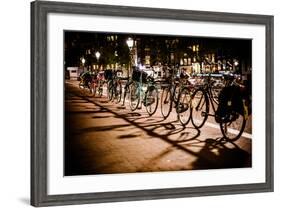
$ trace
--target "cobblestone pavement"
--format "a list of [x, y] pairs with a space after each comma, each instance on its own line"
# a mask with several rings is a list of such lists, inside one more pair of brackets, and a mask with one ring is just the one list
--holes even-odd
[[167, 120], [163, 120], [161, 114], [159, 106], [155, 115], [149, 117], [144, 108], [132, 112], [127, 104], [125, 108], [119, 104], [108, 102], [105, 97], [99, 98], [94, 98], [83, 92], [75, 81], [66, 81], [65, 88], [65, 175], [99, 174], [114, 173], [125, 173], [159, 171], [191, 170], [198, 169], [233, 168], [251, 167], [251, 130], [243, 134], [241, 138], [234, 143], [224, 141], [218, 125], [210, 119], [207, 122], [199, 131], [192, 127], [191, 122], [184, 129], [177, 120], [176, 112], [173, 111]]

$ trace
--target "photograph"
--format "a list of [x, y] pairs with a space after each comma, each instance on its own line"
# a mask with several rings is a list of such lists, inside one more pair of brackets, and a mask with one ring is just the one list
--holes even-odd
[[181, 35], [127, 33], [72, 30], [63, 30], [63, 69], [56, 69], [64, 72], [64, 77], [61, 83], [64, 87], [64, 176], [73, 176], [107, 174], [129, 174], [153, 172], [202, 170], [240, 168], [252, 168], [252, 39]]
[[31, 3], [31, 100], [31, 168], [30, 199], [32, 206], [46, 206], [131, 201], [268, 192], [274, 191], [274, 146], [273, 142], [274, 90], [273, 60], [274, 54], [274, 16], [249, 13], [231, 13], [224, 11], [170, 8], [128, 6], [65, 2], [35, 1]]

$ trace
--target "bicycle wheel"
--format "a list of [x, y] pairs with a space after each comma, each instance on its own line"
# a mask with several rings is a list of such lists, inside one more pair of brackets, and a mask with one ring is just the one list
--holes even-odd
[[138, 88], [138, 84], [134, 82], [130, 86], [129, 102], [131, 110], [134, 111], [137, 109], [140, 102], [140, 89]]
[[208, 117], [209, 111], [209, 102], [208, 97], [206, 93], [203, 89], [198, 89], [193, 93], [191, 103], [192, 107], [191, 114], [191, 120], [194, 127], [198, 129], [202, 127], [206, 121]]
[[98, 89], [97, 87], [98, 91], [98, 96], [101, 97], [102, 97], [103, 93], [103, 83], [101, 80], [98, 85]]
[[156, 87], [152, 86], [148, 88], [148, 90], [145, 95], [145, 99], [144, 104], [146, 108], [147, 113], [151, 116], [156, 112], [158, 105], [158, 91]]
[[91, 91], [89, 91], [91, 89], [87, 86], [87, 82], [86, 84], [85, 82], [81, 80], [79, 84], [79, 88], [81, 89], [81, 93], [85, 96], [87, 96], [89, 92], [91, 93]]
[[124, 88], [123, 98], [123, 102], [122, 105], [124, 106], [127, 98], [128, 100], [129, 98], [128, 99], [130, 92], [130, 85], [128, 85], [126, 84]]
[[90, 83], [89, 86], [89, 92], [91, 96], [95, 97], [96, 93], [97, 87], [96, 83]]
[[82, 89], [84, 88], [84, 84], [82, 80], [79, 82], [79, 88]]
[[212, 87], [211, 90], [212, 96], [212, 100], [213, 98], [214, 103], [219, 104], [219, 98], [218, 100], [219, 96], [220, 92], [221, 92], [222, 88], [216, 87]]
[[161, 97], [161, 113], [165, 120], [168, 117], [172, 109], [172, 101], [171, 92], [169, 87], [167, 87], [163, 89]]
[[224, 138], [230, 141], [234, 141], [238, 140], [241, 136], [245, 128], [246, 122], [245, 114], [244, 112], [242, 116], [240, 113], [233, 112], [228, 122], [221, 122], [220, 124], [220, 128]]
[[111, 82], [113, 82], [111, 79], [109, 82], [108, 80], [107, 87], [107, 97], [109, 101], [111, 101], [113, 96], [113, 83]]
[[[173, 100], [176, 101], [178, 101], [180, 92], [180, 87], [178, 86], [173, 86], [175, 87], [174, 92], [174, 96]], [[176, 105], [178, 104], [176, 103], [175, 103]], [[175, 105], [175, 107], [176, 107], [176, 106]]]
[[119, 103], [121, 101], [122, 95], [122, 86], [120, 82], [117, 82], [115, 88], [114, 89], [115, 95], [116, 103]]
[[183, 126], [186, 126], [189, 122], [191, 118], [191, 110], [190, 106], [191, 94], [189, 89], [187, 88], [183, 88], [185, 89], [182, 89], [178, 96], [177, 108], [176, 109], [177, 115], [180, 122]]

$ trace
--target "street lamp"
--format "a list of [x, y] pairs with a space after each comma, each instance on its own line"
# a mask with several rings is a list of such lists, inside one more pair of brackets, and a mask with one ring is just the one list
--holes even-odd
[[132, 62], [132, 51], [133, 43], [134, 43], [133, 39], [129, 37], [127, 41], [126, 42], [129, 48], [130, 54], [130, 60], [128, 72], [128, 77], [130, 74], [130, 73]]
[[[97, 58], [97, 62], [99, 62], [100, 55], [101, 55], [99, 51], [98, 50], [95, 54], [96, 58]], [[98, 71], [99, 69], [99, 63], [98, 65]]]
[[128, 38], [128, 40], [126, 41], [129, 48], [131, 50], [133, 46], [133, 39], [132, 38]]
[[95, 55], [97, 59], [97, 61], [99, 61], [100, 55], [101, 55], [99, 51], [98, 50], [95, 54]]
[[85, 61], [84, 56], [81, 60], [81, 61], [83, 65], [83, 68], [86, 60]]
[[114, 53], [115, 59], [115, 69], [118, 69], [118, 53], [117, 49]]

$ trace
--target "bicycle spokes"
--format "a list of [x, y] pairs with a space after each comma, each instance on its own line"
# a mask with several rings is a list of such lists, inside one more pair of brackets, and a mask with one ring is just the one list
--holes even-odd
[[238, 139], [242, 134], [244, 130], [246, 122], [245, 116], [237, 113], [233, 113], [232, 115], [228, 116], [228, 120], [224, 122], [222, 119], [222, 122], [220, 124], [221, 130], [225, 138], [229, 140], [234, 141]]

